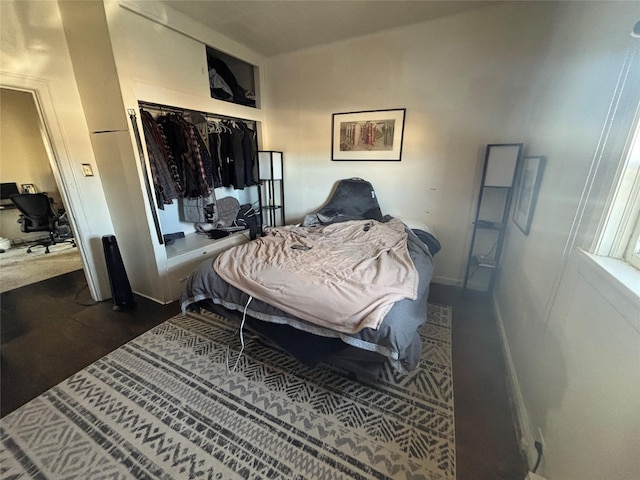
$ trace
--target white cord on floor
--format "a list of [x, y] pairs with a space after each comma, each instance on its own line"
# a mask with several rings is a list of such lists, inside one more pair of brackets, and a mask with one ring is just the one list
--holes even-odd
[[227, 373], [231, 373], [231, 372], [236, 370], [237, 366], [242, 355], [244, 350], [245, 346], [243, 335], [243, 329], [245, 322], [247, 309], [253, 297], [249, 295], [249, 298], [244, 308], [242, 320], [241, 322], [239, 336], [240, 336], [241, 348], [235, 363], [231, 371], [229, 368], [229, 346], [227, 346], [226, 363]]

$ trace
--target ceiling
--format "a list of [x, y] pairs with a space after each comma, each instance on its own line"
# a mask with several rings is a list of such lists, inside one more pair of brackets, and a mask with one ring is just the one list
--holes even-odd
[[456, 0], [433, 1], [429, 0], [162, 0], [163, 3], [263, 55], [270, 56], [416, 23], [421, 22], [496, 3], [492, 1], [474, 0], [470, 1]]

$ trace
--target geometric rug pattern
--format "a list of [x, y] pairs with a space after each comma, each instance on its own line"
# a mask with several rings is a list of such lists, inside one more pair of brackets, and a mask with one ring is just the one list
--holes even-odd
[[238, 325], [209, 312], [177, 315], [119, 348], [0, 420], [0, 478], [97, 479], [408, 479], [455, 480], [455, 452], [451, 347], [451, 307], [429, 304], [426, 324], [422, 329], [423, 352], [420, 365], [406, 376], [388, 370], [377, 380], [357, 379], [334, 366], [306, 367], [277, 348], [244, 330], [245, 347], [233, 371], [240, 349]]

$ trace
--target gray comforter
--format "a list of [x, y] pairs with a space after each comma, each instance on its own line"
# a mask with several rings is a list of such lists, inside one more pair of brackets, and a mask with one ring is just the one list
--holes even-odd
[[[187, 279], [181, 298], [181, 304], [183, 311], [199, 301], [208, 301], [228, 309], [242, 312], [246, 309], [246, 314], [253, 318], [277, 324], [288, 325], [299, 330], [324, 337], [339, 338], [345, 343], [357, 348], [377, 353], [387, 358], [390, 363], [398, 372], [405, 373], [415, 368], [420, 357], [421, 343], [418, 330], [425, 321], [429, 286], [433, 272], [433, 258], [427, 245], [411, 230], [407, 228], [407, 249], [419, 276], [416, 300], [404, 299], [395, 302], [382, 321], [377, 329], [365, 328], [356, 333], [343, 333], [305, 321], [255, 298], [248, 302], [251, 296], [226, 282], [214, 271], [212, 259], [204, 261]], [[421, 238], [429, 233], [418, 231]]]

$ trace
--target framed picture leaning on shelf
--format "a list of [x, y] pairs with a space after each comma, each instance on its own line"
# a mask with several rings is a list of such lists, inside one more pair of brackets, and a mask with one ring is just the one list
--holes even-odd
[[332, 161], [401, 161], [405, 113], [407, 109], [389, 109], [383, 110], [337, 113], [332, 115]]
[[514, 222], [525, 235], [529, 234], [544, 168], [546, 161], [546, 157], [542, 156], [528, 156], [523, 158], [523, 162], [518, 175], [518, 189], [516, 197], [513, 218]]

